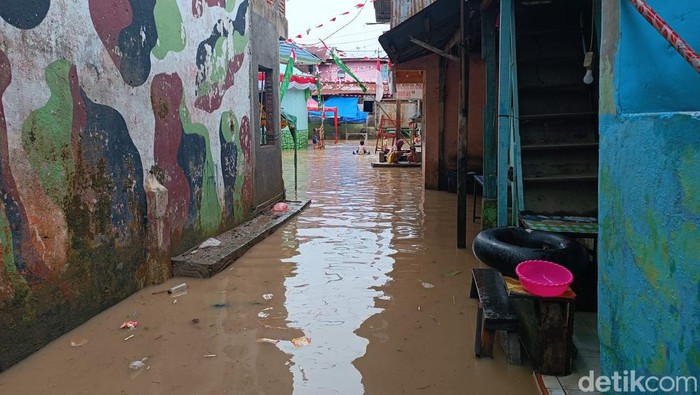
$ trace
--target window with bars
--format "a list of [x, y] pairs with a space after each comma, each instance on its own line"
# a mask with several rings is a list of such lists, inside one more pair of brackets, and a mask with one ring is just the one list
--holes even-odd
[[275, 139], [274, 126], [274, 114], [272, 110], [274, 105], [273, 98], [273, 78], [272, 69], [259, 66], [258, 71], [258, 89], [259, 107], [260, 143], [262, 145], [269, 145], [274, 144]]

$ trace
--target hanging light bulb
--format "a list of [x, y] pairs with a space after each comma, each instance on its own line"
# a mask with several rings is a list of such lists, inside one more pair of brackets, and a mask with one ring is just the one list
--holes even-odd
[[586, 73], [583, 79], [583, 82], [588, 85], [592, 84], [594, 80], [593, 76], [592, 69], [587, 69]]

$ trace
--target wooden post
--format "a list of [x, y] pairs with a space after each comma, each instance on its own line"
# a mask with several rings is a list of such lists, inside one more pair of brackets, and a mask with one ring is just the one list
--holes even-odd
[[396, 131], [395, 135], [394, 144], [395, 144], [403, 137], [401, 131], [401, 119], [402, 115], [401, 114], [401, 99], [397, 98], [396, 101], [396, 121], [395, 119]]
[[511, 79], [511, 22], [513, 6], [511, 0], [501, 0], [500, 15], [499, 62], [499, 88], [498, 95], [499, 99], [498, 116], [498, 152], [497, 175], [497, 226], [506, 226], [508, 222], [508, 161], [512, 102]]
[[448, 189], [445, 171], [444, 144], [445, 126], [445, 87], [447, 60], [443, 57], [439, 57], [439, 93], [438, 112], [439, 116], [438, 121], [438, 137], [437, 141], [438, 147], [438, 190], [446, 190]]
[[460, 0], [460, 62], [461, 66], [460, 81], [460, 106], [458, 140], [458, 165], [457, 184], [458, 188], [457, 205], [457, 248], [466, 248], [467, 230], [467, 185], [468, 181], [467, 166], [467, 157], [468, 135], [467, 130], [468, 104], [469, 80], [469, 61], [466, 37], [467, 13], [465, 9], [465, 4], [466, 0]]
[[499, 9], [495, 6], [491, 6], [482, 11], [481, 18], [482, 42], [482, 55], [485, 61], [486, 69], [486, 101], [483, 113], [483, 168], [484, 182], [481, 218], [481, 230], [496, 227], [497, 221], [496, 201], [497, 193], [497, 156], [498, 156], [496, 127], [497, 123], [496, 112], [498, 100], [497, 91], [497, 79], [496, 30], [495, 26]]

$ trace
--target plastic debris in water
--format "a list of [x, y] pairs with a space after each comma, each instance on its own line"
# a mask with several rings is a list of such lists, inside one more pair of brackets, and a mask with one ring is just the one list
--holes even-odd
[[123, 339], [125, 341], [127, 341], [135, 336], [135, 334], [134, 336], [133, 334]]
[[230, 304], [228, 303], [216, 303], [211, 305], [211, 306], [217, 308], [225, 308], [230, 306]]
[[204, 358], [211, 358], [216, 357], [216, 354], [206, 354], [205, 353]]
[[88, 343], [88, 340], [86, 339], [82, 339], [76, 342], [72, 341], [71, 340], [70, 345], [73, 347], [80, 347]]
[[138, 326], [140, 324], [136, 321], [131, 320], [123, 323], [120, 327], [120, 329], [126, 329], [131, 330]]
[[221, 246], [222, 242], [214, 238], [210, 238], [200, 244], [199, 248], [204, 248]]
[[259, 312], [258, 315], [259, 318], [265, 318], [269, 317], [270, 313], [270, 310], [272, 310], [272, 307], [268, 307]]
[[256, 342], [261, 343], [267, 343], [276, 344], [280, 342], [280, 340], [278, 339], [262, 338], [258, 338], [256, 341]]
[[175, 286], [167, 290], [167, 293], [171, 295], [173, 297], [178, 297], [187, 294], [188, 288], [188, 287], [187, 283], [182, 283], [180, 284]]
[[266, 293], [268, 294], [263, 294], [263, 299], [267, 300], [271, 300], [273, 298], [273, 294], [271, 293]]
[[434, 288], [434, 285], [426, 282], [422, 282], [422, 286], [427, 289]]
[[145, 367], [145, 361], [149, 358], [147, 357], [144, 358], [140, 360], [136, 360], [131, 362], [130, 361], [129, 368], [136, 371], [141, 369]]
[[311, 339], [307, 337], [303, 336], [302, 337], [298, 337], [291, 340], [292, 344], [296, 347], [298, 347], [309, 346], [311, 343]]
[[288, 204], [283, 202], [278, 202], [280, 203], [276, 203], [273, 207], [273, 211], [277, 213], [282, 213], [288, 211], [289, 206]]

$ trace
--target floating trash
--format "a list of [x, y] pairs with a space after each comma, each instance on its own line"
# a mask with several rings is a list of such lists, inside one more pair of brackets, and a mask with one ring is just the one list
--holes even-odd
[[185, 282], [175, 286], [169, 289], [168, 289], [167, 293], [171, 295], [173, 298], [178, 297], [187, 294], [188, 290], [188, 286]]
[[288, 204], [283, 202], [278, 202], [280, 203], [276, 203], [273, 207], [273, 211], [276, 213], [280, 213], [287, 212], [289, 208], [289, 206]]
[[82, 339], [76, 342], [74, 341], [69, 342], [72, 347], [80, 347], [88, 343], [88, 340], [86, 339]]
[[270, 310], [272, 310], [272, 307], [268, 307], [259, 312], [258, 315], [259, 318], [265, 318], [269, 317], [270, 313]]
[[256, 342], [261, 343], [267, 343], [276, 344], [280, 342], [280, 340], [278, 339], [262, 338], [258, 338], [256, 341]]
[[300, 347], [309, 346], [311, 343], [311, 339], [307, 337], [303, 336], [302, 337], [298, 337], [291, 340], [291, 343], [296, 347]]
[[140, 360], [137, 360], [130, 362], [129, 367], [132, 370], [137, 371], [145, 367], [145, 361], [148, 360], [148, 357], [145, 357]]
[[429, 289], [434, 288], [434, 285], [430, 283], [426, 282], [422, 282], [421, 284], [424, 288]]
[[215, 308], [223, 308], [230, 307], [230, 304], [228, 303], [217, 303], [210, 305]]
[[273, 298], [273, 294], [271, 293], [266, 293], [268, 294], [263, 294], [263, 299], [267, 300], [271, 300]]
[[138, 326], [140, 324], [136, 321], [131, 320], [123, 323], [120, 327], [120, 329], [126, 329], [131, 330]]
[[222, 242], [214, 238], [210, 238], [200, 244], [199, 248], [204, 248], [221, 246]]

